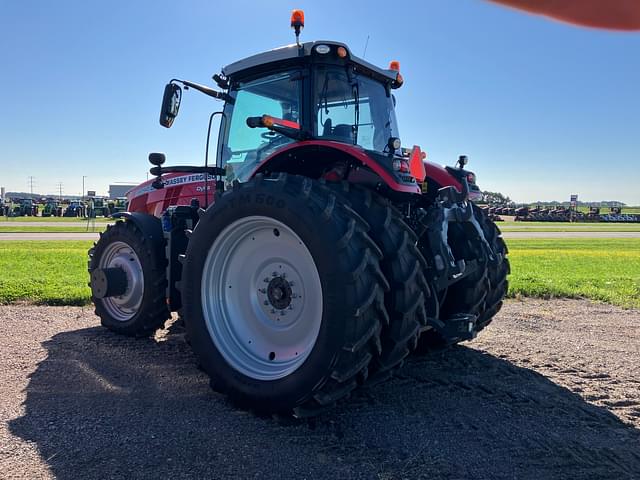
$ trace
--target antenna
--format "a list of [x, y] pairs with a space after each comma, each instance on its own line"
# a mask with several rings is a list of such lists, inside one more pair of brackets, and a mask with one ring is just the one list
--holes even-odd
[[366, 56], [366, 53], [369, 41], [370, 35], [367, 35], [367, 36], [363, 53], [363, 60]]

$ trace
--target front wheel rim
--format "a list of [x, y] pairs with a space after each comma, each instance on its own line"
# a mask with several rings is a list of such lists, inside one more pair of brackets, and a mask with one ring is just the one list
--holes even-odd
[[248, 377], [259, 380], [276, 380], [290, 375], [304, 363], [315, 345], [322, 321], [322, 289], [319, 274], [313, 257], [300, 237], [287, 225], [270, 217], [252, 216], [240, 219], [227, 226], [218, 236], [210, 248], [203, 267], [201, 293], [203, 314], [208, 331], [217, 349], [232, 368]]
[[141, 305], [144, 292], [144, 278], [142, 266], [138, 256], [133, 248], [125, 242], [117, 241], [108, 245], [101, 256], [98, 268], [120, 268], [125, 272], [127, 280], [127, 287], [125, 292], [121, 295], [101, 299], [103, 305], [111, 317], [120, 322], [126, 322], [135, 316], [139, 310]]

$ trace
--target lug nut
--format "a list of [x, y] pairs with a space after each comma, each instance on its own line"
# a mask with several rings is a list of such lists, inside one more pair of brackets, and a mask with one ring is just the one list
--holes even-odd
[[277, 277], [278, 276], [277, 272], [273, 272], [272, 275], [272, 277]]

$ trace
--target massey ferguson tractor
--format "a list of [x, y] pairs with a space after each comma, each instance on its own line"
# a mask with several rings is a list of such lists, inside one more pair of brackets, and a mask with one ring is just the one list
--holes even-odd
[[[163, 153], [150, 153], [152, 179], [128, 192], [128, 212], [120, 212], [89, 253], [90, 284], [96, 312], [107, 329], [129, 336], [150, 336], [178, 311], [199, 365], [209, 376], [213, 388], [253, 411], [314, 416], [363, 384], [374, 384], [390, 377], [412, 351], [469, 340], [491, 322], [503, 303], [509, 270], [505, 245], [495, 224], [471, 201], [480, 196], [474, 173], [466, 170], [467, 157], [461, 156], [455, 168], [428, 163], [420, 147], [402, 148], [394, 108], [394, 91], [404, 84], [397, 61], [383, 69], [355, 56], [345, 44], [329, 41], [298, 43], [305, 15], [296, 9], [290, 22], [296, 33], [296, 44], [258, 54], [229, 65], [213, 76], [217, 89], [176, 78], [165, 87], [159, 123], [170, 128], [178, 113], [183, 90], [194, 89], [224, 103], [222, 109], [210, 115], [206, 160], [202, 166], [166, 166]], [[214, 165], [208, 165], [212, 119], [221, 117]]]

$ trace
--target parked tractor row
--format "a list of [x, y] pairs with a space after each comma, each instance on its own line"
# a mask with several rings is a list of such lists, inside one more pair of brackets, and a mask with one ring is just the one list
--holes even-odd
[[6, 199], [0, 203], [0, 215], [7, 217], [36, 216], [40, 213], [41, 217], [70, 217], [75, 218], [100, 217], [110, 217], [115, 214], [127, 210], [127, 202], [126, 198], [111, 199], [97, 198], [86, 201], [78, 201], [62, 202], [49, 198], [42, 203], [37, 203], [31, 198], [24, 199], [14, 198], [10, 200]]
[[515, 210], [515, 221], [558, 222], [620, 222], [631, 223], [640, 222], [640, 215], [634, 214], [623, 214], [621, 207], [611, 207], [609, 213], [601, 214], [599, 207], [590, 207], [588, 213], [565, 207], [549, 208], [543, 208], [539, 206], [534, 208], [523, 207]]

